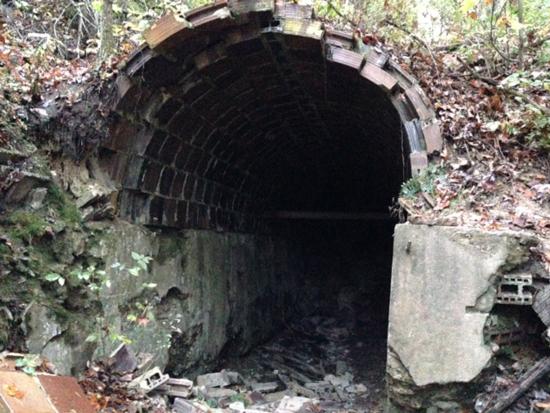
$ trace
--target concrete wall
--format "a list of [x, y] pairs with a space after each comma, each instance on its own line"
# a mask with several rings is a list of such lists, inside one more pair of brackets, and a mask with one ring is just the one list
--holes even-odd
[[467, 395], [467, 384], [478, 380], [484, 368], [488, 366], [493, 355], [490, 345], [484, 339], [483, 329], [495, 302], [497, 285], [502, 275], [512, 272], [526, 264], [530, 258], [530, 247], [536, 243], [535, 239], [518, 232], [491, 232], [455, 227], [443, 227], [405, 224], [396, 226], [395, 233], [390, 308], [387, 375], [390, 402], [400, 407], [395, 411], [424, 410], [438, 400], [470, 400]]
[[[155, 354], [155, 364], [161, 367], [167, 366], [172, 373], [190, 372], [212, 364], [222, 351], [244, 352], [254, 345], [268, 338], [272, 332], [292, 311], [299, 297], [303, 295], [299, 282], [300, 264], [297, 260], [297, 251], [280, 237], [192, 230], [170, 234], [160, 234], [140, 226], [120, 221], [98, 224], [103, 236], [89, 252], [103, 260], [111, 283], [100, 290], [101, 304], [99, 315], [80, 316], [60, 323], [41, 307], [36, 307], [31, 318], [32, 327], [28, 341], [33, 350], [40, 350], [64, 372], [79, 370], [87, 356], [94, 349], [83, 344], [84, 338], [99, 325], [107, 326], [108, 330], [104, 338], [96, 343], [96, 355], [110, 351], [119, 344], [123, 337], [132, 340], [132, 345], [136, 350]], [[129, 267], [135, 266], [131, 256], [133, 251], [153, 258], [148, 271], [135, 277], [127, 272], [110, 268], [117, 262]], [[63, 332], [80, 330], [79, 339], [71, 340]], [[132, 315], [144, 318], [141, 322], [134, 321]], [[157, 284], [152, 288], [145, 288], [144, 283]]]

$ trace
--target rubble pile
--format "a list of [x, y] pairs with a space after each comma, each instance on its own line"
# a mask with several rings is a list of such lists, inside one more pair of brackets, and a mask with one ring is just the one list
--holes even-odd
[[[104, 412], [137, 412], [141, 411], [186, 413], [197, 412], [231, 412], [248, 413], [271, 412], [279, 413], [336, 412], [373, 412], [382, 411], [384, 395], [385, 330], [376, 334], [374, 330], [366, 337], [357, 337], [352, 331], [365, 330], [366, 325], [358, 329], [346, 327], [344, 321], [331, 316], [314, 315], [294, 322], [270, 342], [255, 349], [245, 357], [226, 358], [221, 364], [225, 369], [197, 376], [194, 380], [170, 377], [157, 367], [150, 367], [147, 356], [136, 357], [129, 346], [121, 345], [109, 359], [90, 368], [81, 384], [95, 404]], [[356, 363], [370, 363], [369, 368]], [[360, 319], [353, 323], [363, 323]]]
[[257, 386], [277, 386], [277, 391], [268, 394], [270, 399], [284, 395], [304, 397], [319, 401], [317, 408], [321, 411], [340, 411], [344, 412], [363, 411], [375, 412], [382, 408], [384, 396], [385, 343], [386, 329], [371, 320], [354, 320], [352, 316], [344, 318], [345, 312], [338, 318], [333, 315], [316, 315], [304, 318], [294, 322], [281, 334], [271, 342], [254, 350], [247, 357], [227, 361], [226, 366], [238, 369], [254, 391]]

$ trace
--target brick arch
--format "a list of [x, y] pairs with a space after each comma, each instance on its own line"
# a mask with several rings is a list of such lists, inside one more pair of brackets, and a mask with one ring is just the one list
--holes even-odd
[[117, 79], [118, 98], [114, 108], [118, 115], [112, 125], [108, 142], [104, 143], [102, 158], [113, 177], [121, 185], [120, 214], [143, 224], [177, 228], [222, 228], [246, 231], [257, 230], [261, 222], [257, 217], [270, 208], [326, 209], [374, 211], [385, 210], [406, 176], [417, 173], [427, 165], [429, 154], [439, 150], [442, 144], [434, 113], [417, 82], [380, 50], [357, 43], [351, 34], [325, 29], [322, 23], [313, 19], [311, 7], [282, 2], [241, 0], [217, 2], [182, 15], [169, 14], [159, 20], [145, 35], [145, 43], [130, 56]]

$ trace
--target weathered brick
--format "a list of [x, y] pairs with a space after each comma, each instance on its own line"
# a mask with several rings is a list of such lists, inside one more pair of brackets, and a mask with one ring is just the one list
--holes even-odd
[[185, 172], [181, 171], [177, 171], [173, 180], [172, 185], [170, 192], [170, 196], [177, 199], [182, 199], [183, 197], [183, 189], [185, 182], [186, 176]]
[[156, 158], [160, 152], [161, 149], [167, 137], [166, 133], [157, 129], [154, 132], [145, 151], [145, 155], [152, 158]]
[[427, 125], [422, 128], [424, 139], [426, 143], [426, 147], [428, 154], [441, 151], [443, 147], [443, 142], [439, 126], [437, 123], [432, 123]]
[[[227, 59], [227, 54], [224, 46], [219, 44], [200, 53], [194, 57], [194, 61], [196, 68], [200, 71], [204, 70], [210, 66], [214, 65], [218, 62], [223, 61]], [[227, 64], [227, 61], [224, 63]]]
[[374, 65], [368, 62], [361, 71], [361, 76], [372, 82], [376, 85], [382, 87], [385, 92], [390, 93], [396, 89], [397, 85], [397, 80], [385, 71]]
[[158, 157], [163, 163], [169, 165], [173, 163], [181, 144], [181, 140], [176, 138], [172, 136], [168, 136], [159, 152]]
[[162, 224], [171, 227], [176, 227], [177, 220], [177, 214], [178, 204], [177, 200], [173, 199], [165, 199], [163, 205], [163, 215]]
[[163, 222], [164, 202], [164, 198], [160, 197], [152, 197], [149, 208], [149, 223], [155, 225], [161, 225]]
[[163, 168], [163, 170], [161, 176], [159, 188], [159, 191], [162, 195], [169, 196], [173, 182], [175, 174], [175, 170], [172, 168], [167, 166]]
[[128, 157], [127, 167], [124, 174], [123, 187], [129, 189], [139, 189], [140, 185], [140, 179], [143, 173], [143, 169], [145, 161], [145, 159], [136, 155], [132, 155]]
[[152, 193], [156, 192], [156, 191], [162, 170], [162, 165], [156, 162], [150, 162], [144, 163], [143, 167], [144, 171], [142, 182], [142, 188], [146, 191]]
[[189, 202], [187, 212], [187, 225], [185, 226], [192, 228], [197, 228], [198, 224], [198, 205], [192, 202]]
[[191, 175], [187, 175], [183, 193], [184, 195], [184, 199], [189, 201], [192, 200], [196, 181], [195, 177]]
[[246, 38], [240, 31], [238, 34], [234, 33], [230, 33], [226, 39], [227, 49], [229, 51], [234, 55], [240, 56], [244, 55], [248, 55], [256, 53], [263, 52], [265, 48], [261, 38], [257, 35], [250, 38]]
[[[256, 12], [271, 13], [270, 1], [257, 2], [231, 0], [230, 5], [245, 14], [230, 17], [226, 2], [220, 2], [187, 14], [188, 21], [169, 17], [145, 36], [152, 47], [144, 47], [134, 55], [119, 82], [119, 109], [127, 112], [132, 122], [124, 120], [113, 128], [110, 141], [104, 144], [110, 151], [104, 150], [112, 161], [111, 172], [133, 196], [124, 195], [125, 211], [145, 224], [184, 228], [222, 228], [251, 231], [265, 226], [253, 216], [269, 207], [285, 182], [291, 179], [287, 170], [328, 183], [353, 167], [354, 179], [371, 193], [365, 208], [384, 201], [392, 184], [397, 190], [402, 176], [400, 137], [403, 125], [412, 152], [408, 160], [414, 173], [427, 164], [427, 155], [441, 146], [440, 133], [432, 123], [434, 115], [425, 97], [406, 73], [387, 60], [388, 56], [372, 48], [364, 55], [353, 52], [353, 34], [323, 29], [320, 23], [297, 19], [309, 10], [298, 5], [279, 3], [279, 11], [286, 17], [270, 27], [263, 27]], [[381, 167], [380, 176], [374, 176], [377, 166]]]
[[186, 226], [187, 222], [187, 216], [188, 202], [184, 201], [179, 201], [177, 205], [176, 222], [176, 226], [180, 228], [184, 228]]
[[203, 205], [198, 205], [198, 227], [202, 229], [208, 229], [209, 227], [209, 209], [207, 206]]
[[155, 119], [158, 125], [162, 126], [166, 125], [182, 106], [182, 102], [173, 98], [169, 98], [169, 99], [165, 101], [156, 113]]
[[203, 156], [209, 156], [202, 151], [198, 149], [193, 149], [188, 160], [188, 161], [185, 166], [185, 170], [189, 172], [195, 172], [199, 163], [201, 160]]
[[193, 150], [192, 146], [184, 142], [183, 142], [178, 153], [177, 154], [175, 160], [175, 167], [181, 170], [185, 170], [185, 167], [191, 154]]
[[190, 82], [183, 88], [182, 99], [184, 102], [190, 105], [200, 98], [210, 90], [211, 90], [211, 86], [201, 79], [199, 79], [194, 82]]
[[130, 150], [131, 138], [139, 133], [139, 126], [125, 119], [121, 119], [117, 121], [117, 122], [110, 126], [109, 135], [109, 141], [105, 142], [104, 146], [110, 149], [121, 151], [122, 150]]
[[203, 203], [204, 201], [205, 181], [202, 179], [198, 179], [195, 188], [194, 196], [193, 197], [196, 202]]

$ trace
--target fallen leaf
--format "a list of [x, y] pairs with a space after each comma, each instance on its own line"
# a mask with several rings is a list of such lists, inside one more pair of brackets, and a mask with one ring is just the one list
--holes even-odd
[[14, 384], [10, 384], [8, 385], [4, 385], [4, 390], [7, 395], [11, 397], [14, 397], [18, 399], [23, 399], [25, 395], [25, 393], [17, 388]]

